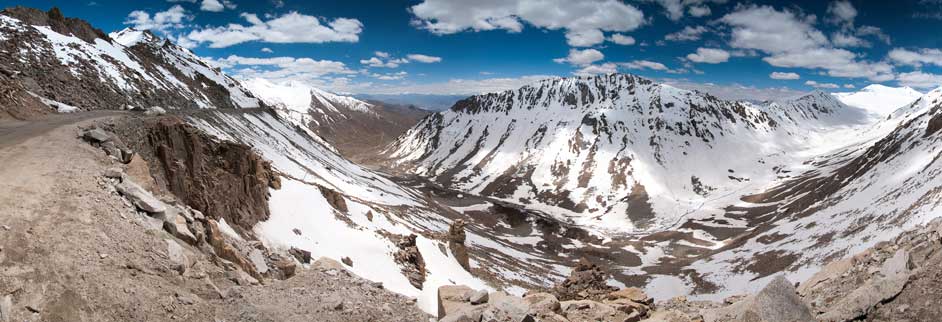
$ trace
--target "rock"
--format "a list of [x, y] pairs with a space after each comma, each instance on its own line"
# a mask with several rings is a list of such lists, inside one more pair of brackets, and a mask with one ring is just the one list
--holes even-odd
[[582, 258], [570, 274], [570, 276], [552, 288], [551, 291], [560, 301], [589, 299], [599, 301], [603, 299], [609, 294], [617, 290], [616, 288], [607, 284], [609, 274], [601, 269], [601, 267], [590, 262], [586, 258]]
[[482, 316], [485, 309], [485, 306], [472, 306], [470, 307], [462, 307], [440, 319], [438, 322], [478, 322], [482, 320]]
[[529, 312], [539, 317], [559, 313], [560, 311], [560, 303], [554, 295], [547, 293], [536, 293], [527, 295], [522, 299], [529, 305]]
[[215, 220], [209, 219], [205, 221], [207, 236], [207, 241], [217, 256], [234, 263], [248, 274], [257, 279], [261, 279], [262, 275], [256, 270], [255, 264], [247, 259], [231, 245], [227, 242], [225, 237]]
[[797, 295], [794, 286], [780, 274], [775, 278], [758, 293], [726, 307], [705, 311], [703, 317], [706, 322], [733, 321], [741, 322], [752, 321], [775, 322], [812, 322], [816, 321], [809, 309]]
[[287, 279], [294, 276], [296, 273], [297, 266], [295, 262], [291, 259], [282, 257], [278, 260], [273, 262], [273, 266], [281, 273], [281, 279]]
[[648, 305], [653, 305], [653, 298], [649, 297], [644, 291], [639, 288], [635, 287], [630, 287], [628, 288], [623, 288], [617, 291], [608, 294], [606, 298], [609, 300], [613, 300], [624, 299], [629, 300], [633, 302]]
[[395, 261], [400, 265], [402, 273], [406, 276], [412, 285], [421, 290], [426, 278], [426, 271], [424, 259], [417, 246], [417, 235], [411, 234], [407, 236], [403, 236], [396, 241], [396, 245], [399, 249], [393, 256]]
[[341, 271], [345, 270], [342, 264], [333, 259], [326, 257], [321, 257], [314, 261], [311, 265], [311, 269], [317, 269], [322, 271], [331, 270], [336, 270]]
[[97, 143], [101, 143], [106, 142], [111, 140], [111, 135], [107, 132], [103, 130], [98, 128], [94, 128], [86, 131], [82, 134], [84, 139], [90, 142]]
[[166, 212], [166, 205], [140, 186], [130, 180], [125, 180], [117, 185], [116, 186], [117, 190], [128, 199], [139, 209], [152, 214]]
[[178, 301], [185, 305], [192, 305], [197, 303], [198, 302], [198, 298], [194, 295], [190, 294], [184, 294], [178, 293], [177, 292], [176, 297]]
[[296, 258], [298, 261], [304, 264], [310, 264], [311, 262], [311, 252], [294, 247], [289, 248], [289, 254]]
[[163, 229], [172, 235], [191, 245], [195, 245], [197, 243], [197, 239], [190, 229], [187, 222], [186, 218], [181, 214], [181, 210], [174, 207], [168, 207], [168, 209], [164, 216]]
[[466, 237], [465, 228], [466, 224], [464, 220], [460, 219], [456, 219], [449, 227], [447, 238], [449, 248], [452, 254], [461, 267], [470, 272], [470, 266], [468, 250], [465, 244]]
[[244, 286], [255, 285], [259, 284], [259, 281], [247, 273], [241, 270], [237, 270], [229, 271], [227, 274], [227, 278], [238, 285]]
[[112, 141], [108, 141], [101, 144], [101, 149], [109, 156], [111, 156], [118, 160], [123, 160], [122, 155], [122, 150]]
[[262, 251], [258, 249], [252, 249], [248, 257], [251, 262], [254, 266], [255, 270], [260, 274], [266, 274], [269, 270], [268, 264]]
[[103, 173], [103, 176], [107, 178], [117, 179], [121, 179], [124, 174], [122, 170], [121, 169], [116, 167], [106, 169]]
[[101, 259], [105, 259], [109, 257], [109, 255], [105, 253], [99, 253], [100, 260]]
[[[561, 301], [561, 307], [562, 315], [572, 321], [631, 321], [629, 315], [623, 312], [617, 310], [611, 306], [601, 303], [589, 300]], [[639, 318], [633, 321], [641, 320]]]
[[328, 188], [322, 186], [318, 186], [320, 191], [322, 195], [333, 208], [341, 212], [346, 213], [348, 212], [348, 208], [343, 195], [335, 191]]
[[345, 309], [344, 308], [344, 304], [343, 300], [335, 300], [330, 306], [332, 309], [337, 311]]
[[126, 167], [126, 175], [133, 181], [148, 191], [157, 191], [157, 185], [151, 174], [148, 164], [140, 155], [134, 154], [131, 158]]
[[473, 292], [470, 294], [469, 301], [471, 304], [476, 305], [487, 303], [489, 298], [488, 292], [485, 290], [480, 290]]
[[167, 111], [163, 108], [159, 106], [153, 106], [145, 110], [144, 114], [147, 116], [154, 116], [165, 115]]
[[529, 304], [519, 297], [509, 295], [502, 292], [496, 292], [491, 295], [487, 307], [482, 314], [482, 321], [517, 322], [536, 322], [534, 316], [529, 313]]
[[856, 260], [852, 257], [830, 262], [798, 287], [799, 294], [807, 294], [823, 282], [838, 278], [853, 267]]
[[0, 322], [7, 322], [12, 321], [12, 310], [13, 306], [12, 299], [12, 295], [6, 295], [1, 297], [0, 298]]
[[342, 263], [348, 266], [352, 267], [353, 265], [353, 260], [348, 257], [342, 257], [341, 260]]
[[165, 240], [167, 247], [167, 254], [171, 264], [172, 268], [180, 274], [184, 274], [189, 267], [191, 263], [186, 255], [184, 248], [175, 241], [171, 240]]
[[696, 321], [694, 318], [683, 312], [675, 310], [664, 310], [654, 312], [647, 318], [641, 321], [644, 322], [685, 322]]
[[437, 317], [442, 318], [451, 313], [455, 312], [464, 307], [468, 307], [472, 306], [467, 301], [467, 296], [474, 291], [469, 287], [461, 285], [445, 285], [439, 287], [437, 291], [438, 308]]
[[880, 269], [881, 274], [887, 277], [891, 277], [909, 272], [909, 253], [902, 249], [900, 249], [895, 252], [893, 256], [885, 261], [882, 265]]
[[874, 279], [869, 280], [862, 286], [843, 297], [837, 304], [831, 306], [830, 310], [818, 316], [818, 321], [831, 322], [837, 322], [850, 321], [866, 315], [877, 305], [885, 300], [892, 298], [899, 294], [908, 282], [909, 277], [909, 273], [900, 273], [890, 277]]

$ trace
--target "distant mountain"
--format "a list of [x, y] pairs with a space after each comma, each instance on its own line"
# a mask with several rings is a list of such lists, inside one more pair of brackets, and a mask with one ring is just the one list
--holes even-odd
[[867, 110], [881, 117], [885, 117], [902, 106], [907, 105], [920, 98], [923, 94], [909, 87], [890, 87], [877, 84], [873, 84], [863, 88], [859, 91], [855, 92], [836, 93], [832, 94], [845, 104]]
[[380, 148], [384, 146], [403, 133], [429, 112], [419, 109], [364, 101], [351, 97], [334, 94], [296, 81], [281, 83], [274, 83], [264, 79], [256, 78], [243, 81], [247, 88], [264, 102], [275, 109], [280, 115], [316, 135], [323, 138], [347, 157], [363, 161], [371, 156], [377, 155]]
[[466, 97], [462, 95], [444, 95], [422, 94], [355, 94], [354, 97], [366, 100], [372, 100], [379, 101], [390, 104], [403, 105], [413, 105], [421, 109], [435, 112], [444, 110], [449, 108], [456, 102]]
[[149, 32], [130, 29], [108, 34], [94, 28], [83, 20], [65, 17], [55, 8], [47, 12], [30, 8], [16, 7], [0, 11], [0, 35], [2, 51], [7, 54], [0, 55], [0, 67], [8, 72], [23, 91], [48, 101], [53, 101], [85, 110], [159, 106], [167, 108], [210, 108], [259, 107], [261, 103], [236, 81], [186, 49], [153, 35]]
[[613, 74], [599, 76], [546, 80], [514, 90], [475, 96], [459, 101], [450, 109], [426, 118], [392, 145], [389, 152], [399, 165], [414, 173], [432, 178], [445, 185], [474, 193], [528, 205], [583, 224], [627, 231], [646, 230], [669, 225], [691, 209], [701, 209], [706, 201], [729, 195], [750, 186], [760, 186], [777, 179], [776, 170], [797, 161], [794, 152], [809, 148], [809, 139], [836, 124], [843, 125], [855, 124], [865, 119], [859, 110], [849, 108], [827, 93], [815, 92], [797, 99], [765, 105], [725, 101], [703, 93], [680, 89], [632, 75]]

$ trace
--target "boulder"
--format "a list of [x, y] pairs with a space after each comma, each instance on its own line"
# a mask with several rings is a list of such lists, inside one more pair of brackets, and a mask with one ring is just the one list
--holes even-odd
[[547, 293], [534, 293], [532, 294], [527, 294], [523, 299], [529, 306], [530, 313], [540, 316], [558, 313], [560, 312], [560, 303], [554, 295]]
[[617, 291], [609, 293], [606, 297], [608, 300], [612, 300], [625, 299], [637, 303], [644, 304], [649, 306], [653, 304], [653, 298], [649, 297], [644, 291], [639, 288], [635, 287], [629, 287], [627, 288], [623, 288]]
[[529, 308], [528, 303], [521, 298], [501, 292], [495, 292], [490, 295], [489, 302], [486, 309], [482, 312], [482, 321], [513, 322], [535, 322], [536, 320], [533, 315], [529, 313]]
[[99, 128], [95, 128], [85, 131], [83, 134], [83, 138], [88, 141], [94, 143], [101, 143], [106, 142], [111, 140], [111, 135], [107, 132]]
[[112, 157], [118, 160], [122, 160], [122, 150], [112, 141], [102, 142], [100, 147], [107, 155]]
[[618, 310], [611, 306], [601, 303], [589, 300], [574, 300], [572, 301], [565, 301], [561, 303], [561, 307], [562, 315], [572, 321], [639, 321], [641, 317], [637, 317], [634, 320], [627, 314]]
[[13, 321], [12, 314], [13, 305], [12, 300], [12, 295], [6, 295], [1, 297], [0, 298], [0, 321], [4, 322]]
[[166, 114], [166, 110], [163, 108], [159, 106], [153, 106], [145, 110], [144, 114], [148, 116], [157, 116]]
[[895, 252], [893, 256], [885, 261], [881, 266], [880, 271], [883, 276], [887, 277], [891, 277], [896, 276], [900, 274], [907, 274], [909, 271], [909, 254], [906, 250], [900, 249]]
[[703, 315], [705, 322], [733, 321], [738, 322], [754, 321], [775, 322], [812, 322], [816, 321], [809, 309], [798, 296], [794, 286], [782, 275], [776, 277], [757, 294], [746, 298], [729, 306], [717, 309], [706, 310]]
[[126, 173], [129, 178], [140, 185], [142, 187], [149, 191], [157, 191], [157, 185], [151, 173], [147, 163], [140, 155], [134, 154], [131, 158], [126, 167]]
[[289, 258], [282, 257], [277, 260], [273, 262], [274, 268], [281, 273], [279, 278], [286, 279], [290, 278], [296, 275], [297, 269], [297, 265], [294, 261]]
[[124, 174], [122, 170], [120, 168], [114, 167], [113, 168], [109, 168], [104, 171], [103, 174], [104, 177], [114, 179], [118, 179], [120, 180]]
[[852, 268], [856, 261], [853, 257], [850, 257], [839, 260], [830, 262], [806, 281], [799, 285], [798, 290], [799, 294], [808, 294], [818, 286], [827, 281], [839, 278], [843, 274]]
[[470, 267], [469, 254], [465, 242], [466, 236], [465, 229], [466, 223], [461, 219], [456, 219], [449, 227], [447, 238], [448, 242], [448, 246], [452, 254], [461, 267], [470, 272]]
[[886, 300], [897, 296], [903, 289], [907, 283], [909, 278], [909, 273], [903, 272], [890, 277], [867, 280], [863, 285], [842, 298], [839, 302], [831, 306], [830, 310], [818, 316], [818, 321], [831, 322], [841, 322], [854, 320], [867, 314], [877, 305]]
[[609, 278], [609, 274], [597, 265], [590, 262], [585, 258], [581, 258], [579, 262], [567, 278], [560, 283], [554, 286], [551, 291], [558, 299], [564, 301], [589, 299], [599, 301], [603, 300], [608, 295], [618, 289], [607, 284]]
[[339, 262], [333, 259], [326, 257], [320, 257], [311, 264], [311, 268], [323, 271], [330, 270], [336, 270], [341, 271], [345, 270], [344, 266]]
[[353, 260], [348, 257], [342, 257], [341, 260], [342, 263], [348, 266], [352, 267], [353, 265]]
[[257, 249], [253, 249], [249, 254], [249, 259], [254, 266], [256, 272], [260, 274], [266, 274], [269, 270], [269, 268], [265, 256], [261, 250]]
[[484, 306], [465, 306], [467, 307], [462, 307], [440, 319], [438, 322], [478, 322], [482, 320], [483, 311], [487, 308]]
[[466, 307], [470, 307], [471, 305], [468, 301], [468, 297], [474, 290], [469, 287], [461, 285], [445, 285], [439, 287], [437, 291], [437, 298], [438, 302], [437, 317], [442, 318], [454, 312], [456, 312]]
[[149, 192], [137, 184], [130, 180], [124, 180], [116, 186], [117, 190], [128, 199], [139, 209], [152, 214], [163, 213], [166, 209], [166, 205], [155, 197]]
[[171, 240], [165, 240], [167, 247], [167, 251], [168, 257], [171, 263], [172, 268], [180, 274], [184, 274], [191, 265], [191, 263], [187, 256], [186, 257], [185, 249], [175, 241]]
[[485, 290], [477, 290], [479, 291], [472, 292], [469, 297], [469, 302], [473, 305], [477, 305], [481, 304], [486, 303], [488, 302], [489, 296], [488, 292]]
[[197, 243], [197, 239], [188, 226], [186, 218], [181, 214], [181, 210], [171, 206], [167, 210], [164, 215], [163, 227], [165, 231], [191, 245], [195, 245]]
[[227, 278], [238, 285], [243, 286], [255, 285], [259, 284], [259, 281], [247, 273], [241, 270], [236, 269], [227, 273]]
[[294, 247], [289, 248], [289, 254], [293, 256], [295, 258], [300, 262], [304, 264], [310, 264], [311, 262], [311, 253], [308, 251]]

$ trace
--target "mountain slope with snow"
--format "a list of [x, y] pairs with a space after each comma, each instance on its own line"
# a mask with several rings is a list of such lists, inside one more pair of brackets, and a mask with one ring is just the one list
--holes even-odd
[[41, 97], [85, 110], [98, 109], [122, 109], [130, 107], [205, 108], [259, 107], [261, 103], [236, 81], [189, 51], [166, 40], [158, 38], [146, 31], [127, 29], [108, 35], [75, 18], [66, 18], [56, 9], [45, 12], [30, 8], [16, 7], [0, 11], [0, 48], [9, 54], [0, 56], [0, 66], [10, 71], [29, 92]]
[[832, 93], [836, 98], [845, 104], [864, 109], [873, 113], [880, 117], [885, 117], [900, 107], [907, 105], [920, 98], [923, 94], [909, 87], [901, 87], [895, 88], [877, 84], [873, 84], [863, 88], [858, 92]]
[[668, 227], [694, 209], [702, 211], [721, 211], [708, 205], [722, 199], [735, 200], [737, 191], [762, 188], [782, 175], [778, 171], [801, 160], [792, 153], [808, 148], [808, 141], [837, 126], [853, 126], [865, 119], [861, 111], [847, 107], [826, 93], [818, 92], [791, 101], [762, 106], [746, 103], [724, 101], [705, 94], [675, 88], [632, 75], [614, 74], [594, 77], [547, 80], [512, 91], [475, 96], [458, 102], [452, 109], [426, 118], [391, 146], [389, 153], [407, 171], [434, 178], [443, 184], [476, 194], [495, 197], [551, 213], [562, 214], [559, 219], [587, 225], [626, 231], [640, 231]]

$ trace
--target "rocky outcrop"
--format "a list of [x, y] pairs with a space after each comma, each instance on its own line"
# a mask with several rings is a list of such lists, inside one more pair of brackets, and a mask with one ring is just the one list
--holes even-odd
[[318, 186], [319, 189], [322, 195], [333, 208], [343, 213], [348, 213], [348, 208], [343, 195], [331, 189], [322, 186]]
[[723, 321], [740, 322], [755, 321], [778, 322], [816, 322], [808, 308], [798, 296], [794, 286], [783, 277], [779, 275], [754, 296], [750, 296], [738, 301], [727, 307], [708, 311], [704, 313], [704, 320], [708, 322], [719, 322]]
[[0, 14], [11, 16], [31, 25], [47, 26], [55, 32], [65, 35], [71, 35], [90, 43], [94, 43], [95, 38], [100, 38], [107, 41], [111, 41], [108, 35], [99, 29], [93, 27], [87, 22], [81, 19], [64, 17], [59, 8], [55, 7], [46, 12], [33, 8], [19, 6], [5, 9]]
[[450, 226], [446, 237], [448, 242], [448, 246], [452, 254], [461, 267], [470, 272], [469, 254], [465, 244], [466, 236], [465, 230], [466, 222], [461, 219], [456, 219]]
[[600, 267], [590, 262], [583, 257], [567, 278], [553, 287], [551, 291], [554, 295], [562, 301], [575, 300], [584, 300], [588, 299], [600, 301], [617, 289], [611, 286], [606, 283], [609, 278], [609, 274]]
[[413, 286], [421, 290], [426, 279], [426, 274], [425, 263], [421, 253], [418, 248], [416, 243], [417, 235], [411, 234], [407, 236], [399, 236], [398, 240], [394, 242], [399, 249], [394, 255], [394, 259], [401, 267], [401, 271], [408, 279]]
[[269, 218], [268, 189], [279, 185], [280, 180], [272, 169], [269, 162], [263, 159], [248, 146], [232, 142], [219, 142], [174, 116], [143, 120], [144, 139], [141, 149], [151, 156], [168, 190], [189, 206], [216, 220], [223, 219], [243, 232], [249, 232], [256, 223]]

